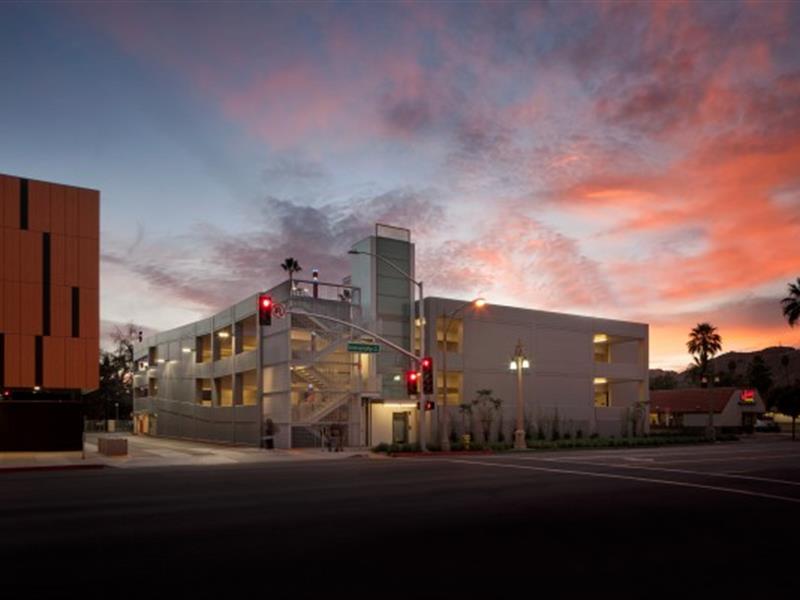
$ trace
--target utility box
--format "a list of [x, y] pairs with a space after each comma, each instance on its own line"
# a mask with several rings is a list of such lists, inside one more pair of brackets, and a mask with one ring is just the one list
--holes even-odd
[[118, 438], [100, 437], [98, 440], [98, 449], [99, 453], [108, 456], [127, 456], [127, 438]]

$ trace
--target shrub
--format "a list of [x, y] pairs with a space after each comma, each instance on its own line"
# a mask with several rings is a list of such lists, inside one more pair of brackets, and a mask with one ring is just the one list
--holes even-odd
[[512, 449], [513, 445], [508, 443], [502, 442], [493, 443], [489, 446], [492, 451], [506, 451]]

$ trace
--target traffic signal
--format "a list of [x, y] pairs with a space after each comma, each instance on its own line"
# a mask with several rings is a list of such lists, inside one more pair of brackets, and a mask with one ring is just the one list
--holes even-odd
[[407, 391], [408, 395], [418, 395], [418, 384], [419, 374], [416, 370], [406, 371], [406, 377]]
[[424, 394], [434, 394], [434, 381], [433, 362], [431, 357], [424, 357], [421, 362], [422, 376], [422, 385]]
[[265, 294], [261, 294], [258, 301], [259, 323], [262, 326], [270, 326], [271, 324], [273, 305], [273, 301], [270, 295]]
[[435, 409], [435, 402], [432, 400], [429, 400], [425, 401], [425, 409], [426, 411], [430, 411]]

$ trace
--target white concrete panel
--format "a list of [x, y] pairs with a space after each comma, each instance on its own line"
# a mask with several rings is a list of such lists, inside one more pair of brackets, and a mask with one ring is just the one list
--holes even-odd
[[639, 382], [613, 383], [612, 381], [609, 385], [611, 407], [625, 407], [634, 406], [639, 399]]
[[510, 358], [513, 354], [517, 341], [521, 340], [527, 352], [531, 352], [533, 345], [533, 336], [531, 327], [508, 323], [494, 323], [471, 320], [466, 320], [464, 324], [466, 336], [475, 341], [469, 347], [465, 346], [463, 354], [465, 370], [476, 368], [490, 370], [507, 371]]
[[214, 362], [213, 365], [213, 369], [214, 377], [220, 377], [232, 374], [233, 370], [233, 364], [232, 357], [226, 357]]
[[588, 372], [593, 372], [595, 377], [604, 377], [610, 379], [643, 381], [646, 377], [646, 371], [640, 366], [633, 364], [626, 364], [606, 363], [596, 362]]
[[288, 364], [265, 367], [263, 369], [263, 390], [265, 393], [284, 392], [288, 392], [290, 388], [290, 372]]
[[262, 351], [263, 353], [264, 364], [286, 363], [290, 357], [289, 347], [282, 335], [276, 338], [269, 338], [265, 344]]
[[236, 321], [257, 313], [258, 294], [254, 294], [233, 306], [233, 316]]
[[589, 408], [593, 403], [593, 379], [588, 375], [576, 376], [535, 374], [530, 396], [534, 398], [534, 404], [545, 411], [550, 411], [557, 407], [561, 410], [573, 407]]
[[263, 397], [263, 414], [265, 419], [270, 418], [277, 423], [289, 423], [291, 419], [290, 416], [290, 398], [289, 393], [277, 393], [273, 394], [265, 394]]
[[538, 327], [535, 332], [535, 352], [532, 357], [536, 370], [540, 372], [567, 373], [586, 373], [590, 368], [593, 362], [593, 347], [592, 334], [585, 332], [580, 332], [564, 328], [544, 327]]
[[610, 355], [612, 363], [622, 363], [639, 365], [641, 357], [641, 353], [640, 342], [638, 340], [628, 342], [611, 344], [610, 349]]
[[256, 369], [258, 364], [258, 352], [254, 350], [235, 355], [235, 368], [236, 372], [239, 372]]

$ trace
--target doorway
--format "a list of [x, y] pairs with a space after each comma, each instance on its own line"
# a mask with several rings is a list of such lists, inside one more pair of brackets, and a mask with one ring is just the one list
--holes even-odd
[[408, 443], [409, 416], [409, 412], [394, 412], [392, 415], [392, 443], [397, 444], [404, 444]]

